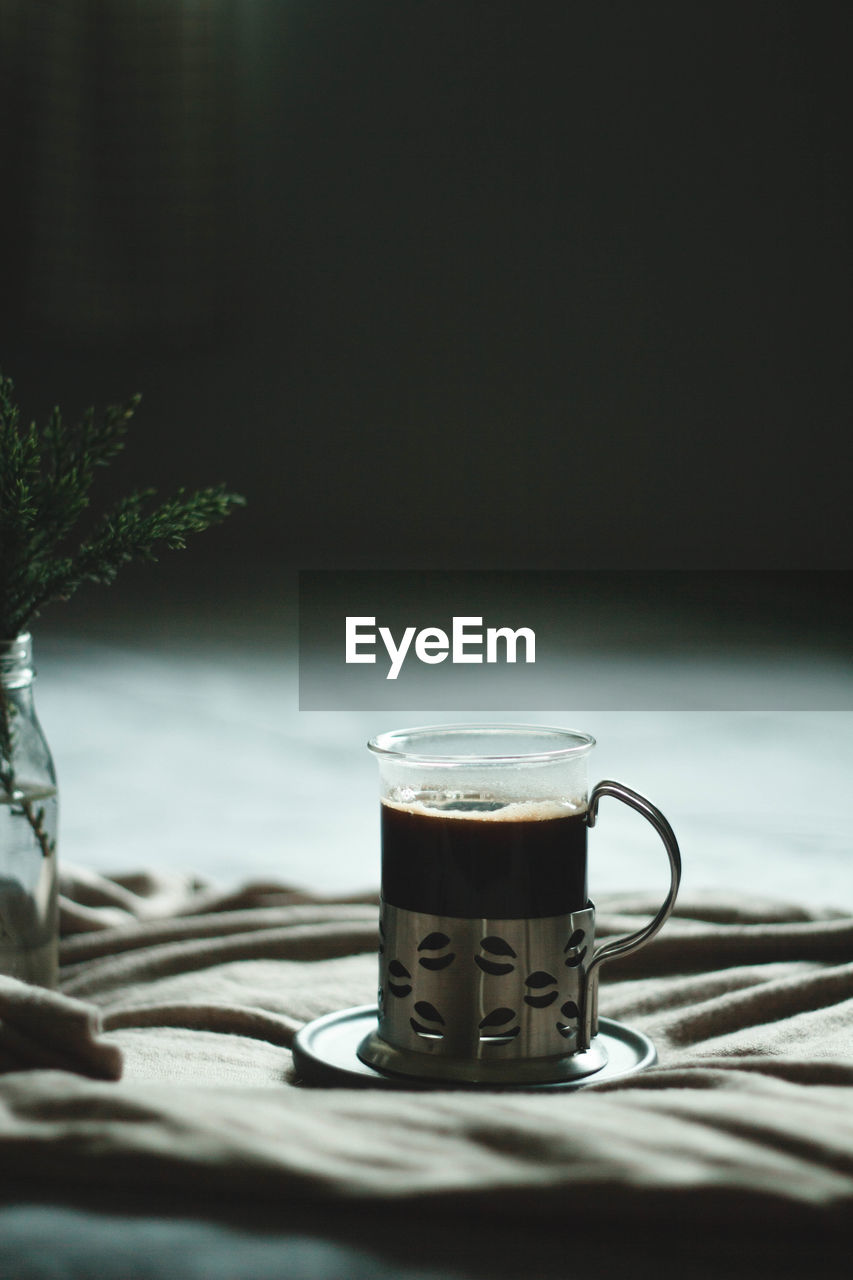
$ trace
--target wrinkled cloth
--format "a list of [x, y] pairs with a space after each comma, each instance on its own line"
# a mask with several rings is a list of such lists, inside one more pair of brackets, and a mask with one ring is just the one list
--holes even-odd
[[[61, 996], [94, 1010], [102, 1021], [104, 1041], [123, 1055], [124, 1073], [118, 1084], [84, 1079], [74, 1071], [22, 1070], [0, 1077], [0, 1158], [14, 1152], [16, 1178], [149, 1188], [192, 1188], [214, 1205], [241, 1197], [288, 1204], [407, 1206], [515, 1217], [558, 1231], [566, 1224], [617, 1218], [625, 1223], [740, 1224], [775, 1232], [817, 1228], [825, 1239], [843, 1231], [853, 1211], [853, 919], [831, 910], [811, 911], [772, 902], [683, 898], [665, 928], [643, 951], [603, 969], [600, 1012], [651, 1035], [660, 1061], [649, 1071], [572, 1092], [330, 1089], [302, 1086], [293, 1076], [289, 1047], [298, 1028], [319, 1014], [376, 1000], [377, 895], [325, 901], [275, 884], [255, 884], [225, 894], [193, 878], [141, 876], [115, 879], [65, 871], [62, 905]], [[596, 933], [604, 938], [636, 930], [656, 908], [650, 899], [622, 896], [599, 902]]]
[[107, 1079], [119, 1079], [122, 1068], [121, 1048], [101, 1037], [101, 1011], [89, 1003], [0, 974], [0, 1072], [17, 1071], [26, 1068], [55, 1068]]

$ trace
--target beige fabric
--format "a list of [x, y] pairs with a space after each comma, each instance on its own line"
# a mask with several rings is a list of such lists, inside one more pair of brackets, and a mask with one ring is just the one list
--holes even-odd
[[[15, 1071], [0, 1078], [0, 1154], [14, 1156], [16, 1176], [134, 1187], [188, 1187], [224, 1203], [236, 1195], [343, 1205], [367, 1202], [484, 1208], [560, 1226], [567, 1213], [578, 1222], [617, 1211], [628, 1222], [675, 1214], [680, 1222], [771, 1222], [842, 1230], [853, 1206], [853, 920], [830, 912], [812, 913], [767, 902], [683, 901], [659, 938], [642, 953], [603, 973], [601, 1012], [650, 1033], [657, 1044], [661, 1064], [645, 1074], [574, 1093], [324, 1090], [295, 1084], [287, 1045], [302, 1022], [330, 1010], [371, 1002], [376, 991], [376, 900], [319, 901], [269, 883], [221, 895], [199, 881], [136, 876], [114, 881], [66, 872], [63, 906], [62, 999], [101, 1015], [104, 1031], [98, 1041], [123, 1055], [121, 1082], [88, 1081], [72, 1071]], [[638, 897], [599, 903], [601, 935], [634, 930], [654, 905]], [[46, 1036], [52, 1000], [40, 996]]]
[[100, 1015], [96, 1007], [53, 991], [44, 990], [0, 974], [0, 1073], [35, 1067], [55, 1068], [116, 1080], [122, 1071], [122, 1054], [117, 1045], [106, 1042], [100, 1035]]

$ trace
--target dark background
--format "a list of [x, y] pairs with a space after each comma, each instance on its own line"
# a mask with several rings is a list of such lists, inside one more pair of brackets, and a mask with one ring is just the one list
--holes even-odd
[[121, 0], [0, 0], [2, 270], [0, 365], [15, 378], [26, 415], [40, 417], [57, 401], [69, 412], [144, 392], [131, 442], [101, 495], [149, 482], [161, 490], [226, 480], [250, 505], [199, 541], [182, 573], [274, 566], [822, 569], [849, 567], [850, 170], [846, 121], [853, 12], [849, 3], [739, 0], [735, 3], [424, 0]]

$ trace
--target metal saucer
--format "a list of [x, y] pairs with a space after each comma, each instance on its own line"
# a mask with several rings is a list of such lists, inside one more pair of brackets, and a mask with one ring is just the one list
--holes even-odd
[[607, 1061], [599, 1070], [582, 1078], [556, 1083], [483, 1085], [461, 1084], [383, 1073], [364, 1063], [356, 1054], [360, 1044], [377, 1027], [378, 1011], [377, 1006], [360, 1006], [324, 1015], [305, 1025], [296, 1035], [292, 1049], [295, 1072], [300, 1083], [333, 1087], [373, 1087], [407, 1089], [444, 1088], [520, 1090], [531, 1091], [580, 1089], [633, 1074], [655, 1065], [657, 1058], [655, 1047], [646, 1035], [614, 1020], [600, 1017], [598, 1037], [606, 1051]]

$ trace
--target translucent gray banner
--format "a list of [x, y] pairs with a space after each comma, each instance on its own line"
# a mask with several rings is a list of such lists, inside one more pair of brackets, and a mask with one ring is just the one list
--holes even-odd
[[853, 665], [851, 661], [851, 576], [848, 572], [644, 571], [311, 571], [300, 573], [300, 710], [374, 710], [419, 708], [440, 711], [738, 709], [853, 710]]

